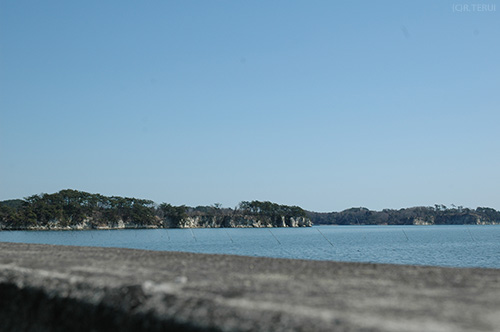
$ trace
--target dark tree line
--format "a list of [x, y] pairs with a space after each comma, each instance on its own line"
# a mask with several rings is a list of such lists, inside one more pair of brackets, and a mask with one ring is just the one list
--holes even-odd
[[263, 215], [271, 217], [283, 216], [288, 217], [306, 217], [306, 212], [301, 208], [297, 206], [293, 206], [281, 205], [267, 201], [262, 202], [258, 201], [244, 201], [239, 204], [239, 209], [243, 214], [256, 215]]
[[353, 208], [338, 212], [322, 213], [305, 211], [297, 206], [282, 205], [266, 201], [243, 201], [234, 209], [224, 208], [218, 203], [208, 206], [189, 207], [184, 205], [176, 206], [166, 203], [156, 204], [150, 200], [113, 196], [106, 196], [68, 189], [52, 194], [33, 195], [22, 200], [18, 199], [0, 202], [0, 228], [19, 229], [56, 224], [63, 227], [85, 223], [89, 228], [108, 227], [117, 227], [119, 222], [140, 227], [180, 227], [187, 218], [205, 217], [217, 219], [221, 227], [226, 227], [232, 221], [246, 217], [263, 218], [275, 225], [282, 224], [283, 218], [288, 224], [291, 218], [304, 217], [309, 218], [314, 224], [359, 225], [400, 225], [423, 224], [461, 224], [500, 223], [500, 212], [492, 208], [482, 207], [471, 209], [458, 206], [447, 207], [443, 205], [436, 205], [432, 207], [415, 207], [396, 210], [388, 209], [373, 211], [366, 208]]
[[373, 211], [362, 207], [349, 209], [339, 212], [322, 213], [314, 212], [307, 212], [307, 215], [315, 225], [321, 224], [326, 225], [330, 224], [341, 225], [401, 225], [424, 224], [463, 224], [494, 223], [500, 223], [500, 212], [494, 209], [485, 207], [480, 207], [473, 209], [453, 206], [449, 208], [443, 205], [436, 205], [433, 207], [419, 207], [405, 208], [397, 210], [391, 209], [385, 209], [381, 211]]
[[43, 194], [27, 197], [23, 200], [12, 200], [0, 202], [0, 227], [18, 229], [41, 226], [45, 226], [56, 223], [63, 227], [85, 223], [92, 228], [97, 228], [102, 226], [115, 227], [121, 222], [135, 225], [139, 227], [143, 226], [166, 227], [178, 227], [185, 220], [190, 217], [202, 216], [207, 217], [230, 217], [246, 215], [271, 217], [276, 218], [283, 216], [287, 218], [305, 216], [305, 211], [298, 207], [274, 204], [276, 203], [255, 201], [249, 202], [241, 202], [236, 209], [223, 208], [217, 203], [211, 206], [188, 207], [184, 205], [176, 206], [166, 203], [156, 204], [150, 200], [113, 196], [109, 197], [102, 195], [67, 189], [53, 194]]
[[116, 225], [119, 221], [136, 223], [140, 225], [153, 225], [157, 223], [154, 202], [147, 200], [114, 196], [110, 197], [73, 190], [63, 190], [57, 193], [35, 195], [27, 197], [23, 200], [15, 200], [15, 204], [0, 202], [0, 219], [5, 225], [17, 227], [42, 226], [56, 222], [63, 226], [75, 225], [86, 221], [96, 227], [104, 223], [112, 225]]

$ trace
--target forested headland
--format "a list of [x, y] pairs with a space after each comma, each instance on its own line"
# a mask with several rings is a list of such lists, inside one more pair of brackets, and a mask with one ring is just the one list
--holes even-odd
[[397, 210], [391, 209], [385, 209], [381, 211], [374, 211], [362, 207], [356, 208], [352, 208], [339, 212], [321, 213], [307, 211], [307, 215], [315, 225], [437, 225], [466, 224], [474, 225], [481, 224], [500, 224], [500, 212], [494, 209], [486, 207], [479, 207], [475, 209], [471, 209], [460, 206], [455, 206], [447, 207], [443, 205], [436, 205], [432, 207], [417, 207], [405, 208]]
[[0, 229], [103, 229], [126, 228], [179, 228], [212, 227], [291, 227], [312, 226], [311, 222], [306, 216], [306, 212], [298, 206], [280, 205], [272, 202], [250, 201], [243, 201], [234, 209], [222, 207], [218, 204], [207, 206], [189, 207], [184, 205], [176, 206], [166, 203], [157, 204], [151, 200], [114, 196], [109, 197], [102, 195], [68, 189], [52, 194], [41, 194], [28, 197], [0, 202]]
[[52, 194], [41, 194], [19, 199], [0, 201], [0, 229], [12, 230], [19, 229], [104, 229], [127, 228], [186, 228], [209, 227], [298, 227], [316, 225], [435, 225], [458, 224], [500, 224], [500, 212], [488, 207], [479, 207], [475, 209], [453, 206], [436, 205], [432, 207], [413, 207], [396, 210], [388, 209], [373, 211], [366, 208], [352, 208], [339, 212], [324, 213], [307, 211], [297, 206], [282, 205], [266, 201], [243, 201], [234, 208], [225, 208], [220, 205], [190, 207], [185, 205], [177, 206], [166, 203], [157, 204], [151, 200], [114, 196], [107, 196], [68, 189]]

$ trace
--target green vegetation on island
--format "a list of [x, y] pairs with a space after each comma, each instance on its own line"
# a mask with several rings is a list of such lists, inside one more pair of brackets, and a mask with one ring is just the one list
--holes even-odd
[[311, 226], [311, 222], [306, 216], [306, 212], [299, 207], [282, 205], [276, 203], [255, 201], [249, 202], [243, 201], [235, 209], [223, 208], [218, 204], [197, 207], [175, 206], [166, 203], [156, 204], [150, 200], [113, 196], [109, 197], [102, 195], [67, 189], [53, 194], [43, 194], [30, 196], [22, 200], [18, 199], [0, 202], [0, 229], [85, 229], [118, 228], [223, 227], [286, 227]]
[[0, 202], [0, 229], [89, 229], [134, 228], [179, 228], [212, 227], [293, 227], [317, 225], [433, 225], [456, 224], [500, 224], [500, 212], [492, 208], [480, 207], [473, 209], [453, 206], [449, 208], [443, 205], [436, 205], [432, 207], [415, 207], [396, 210], [388, 209], [373, 211], [366, 208], [352, 208], [339, 212], [322, 213], [306, 211], [297, 206], [282, 205], [266, 201], [244, 201], [234, 208], [223, 208], [219, 203], [208, 206], [189, 207], [184, 205], [176, 206], [166, 203], [157, 204], [150, 200], [113, 196], [107, 196], [68, 189], [52, 194], [43, 194]]
[[494, 209], [485, 207], [479, 207], [475, 209], [471, 209], [460, 206], [453, 206], [449, 208], [443, 205], [436, 205], [433, 207], [419, 207], [405, 208], [397, 210], [389, 209], [385, 209], [381, 211], [373, 211], [363, 207], [357, 208], [352, 208], [339, 212], [322, 213], [314, 212], [307, 212], [307, 216], [311, 219], [314, 224], [321, 225], [439, 225], [462, 224], [500, 224], [500, 212]]

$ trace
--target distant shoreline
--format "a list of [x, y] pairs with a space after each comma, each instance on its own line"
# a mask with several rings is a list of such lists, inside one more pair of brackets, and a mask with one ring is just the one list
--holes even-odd
[[189, 207], [184, 205], [176, 206], [166, 203], [157, 204], [149, 200], [125, 197], [107, 196], [68, 189], [52, 194], [46, 194], [34, 195], [21, 200], [0, 201], [0, 229], [99, 229], [150, 228], [206, 228], [261, 227], [308, 227], [312, 225], [311, 221], [306, 215], [306, 211], [296, 206], [282, 205], [266, 201], [243, 201], [235, 208], [224, 208], [219, 204], [208, 206]]
[[[252, 226], [238, 225], [240, 226], [228, 227], [169, 227], [147, 226], [138, 226], [116, 227], [105, 227], [107, 226], [93, 228], [71, 227], [72, 226], [62, 227], [48, 227], [44, 226], [24, 228], [0, 228], [0, 232], [3, 231], [70, 231], [111, 230], [136, 230], [159, 229], [171, 230], [174, 229], [226, 229], [237, 228], [241, 229], [262, 228], [282, 228], [284, 227], [270, 226]], [[385, 225], [381, 224], [375, 225], [355, 225], [351, 224], [347, 225], [331, 224], [321, 224], [306, 226], [307, 227], [318, 226], [345, 227], [353, 226], [357, 227], [364, 226], [369, 226], [373, 227], [382, 226], [396, 227], [401, 226], [415, 226], [419, 227], [434, 226], [498, 226], [500, 223], [485, 223], [483, 224], [477, 224], [473, 225], [467, 224], [426, 224], [420, 225], [416, 224], [412, 225]]]
[[[85, 228], [74, 226], [58, 227], [36, 226], [20, 228], [5, 228], [0, 227], [0, 231], [77, 231], [100, 230], [114, 230], [155, 229], [218, 229], [241, 228], [282, 228], [284, 227], [272, 226], [260, 226], [242, 225], [238, 225], [230, 227], [164, 227], [154, 226], [148, 225], [150, 226], [137, 226], [115, 227], [107, 227], [107, 226], [91, 228]], [[310, 226], [303, 226], [306, 227], [312, 227]], [[320, 226], [319, 224], [314, 226]], [[329, 224], [324, 226], [330, 226]]]
[[500, 224], [500, 212], [489, 207], [466, 208], [459, 206], [448, 207], [441, 205], [413, 207], [396, 210], [390, 209], [375, 211], [362, 207], [352, 208], [337, 212], [322, 213], [305, 210], [297, 206], [282, 205], [267, 201], [241, 201], [236, 208], [225, 208], [217, 203], [210, 206], [189, 207], [184, 205], [176, 206], [166, 203], [157, 204], [151, 200], [114, 196], [109, 197], [70, 189], [66, 189], [53, 194], [41, 194], [19, 199], [0, 201], [0, 229], [23, 230], [144, 229], [179, 228], [243, 228], [266, 227], [308, 227], [314, 225], [493, 225]]

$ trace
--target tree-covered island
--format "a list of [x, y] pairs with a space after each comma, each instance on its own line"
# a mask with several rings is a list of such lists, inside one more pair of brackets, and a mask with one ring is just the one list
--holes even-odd
[[454, 225], [462, 224], [460, 225], [500, 224], [500, 212], [494, 209], [486, 207], [479, 207], [475, 209], [471, 209], [460, 206], [455, 206], [447, 207], [443, 205], [436, 205], [432, 207], [426, 207], [422, 206], [418, 207], [404, 208], [398, 210], [392, 209], [385, 209], [381, 211], [373, 211], [362, 207], [356, 208], [352, 208], [339, 212], [322, 213], [314, 212], [306, 212], [307, 216], [311, 219], [314, 224], [321, 225]]
[[152, 200], [113, 196], [109, 197], [102, 195], [67, 189], [53, 194], [41, 194], [19, 199], [0, 202], [0, 229], [14, 230], [25, 229], [104, 229], [127, 228], [186, 228], [209, 227], [299, 227], [312, 225], [304, 210], [296, 206], [287, 206], [269, 202], [253, 201], [249, 202], [243, 201], [235, 209], [223, 208], [218, 204], [197, 207], [175, 206], [165, 203], [157, 205]]
[[184, 205], [176, 206], [166, 203], [157, 204], [150, 200], [115, 196], [111, 197], [68, 189], [52, 194], [40, 194], [21, 199], [8, 200], [0, 202], [0, 229], [10, 230], [33, 229], [103, 229], [126, 228], [189, 228], [208, 227], [212, 228], [225, 227], [299, 227], [315, 225], [429, 225], [460, 224], [500, 224], [500, 212], [492, 208], [480, 207], [473, 209], [453, 206], [449, 208], [443, 205], [436, 205], [432, 207], [415, 207], [396, 210], [388, 209], [374, 211], [364, 208], [353, 208], [338, 212], [323, 213], [306, 211], [297, 206], [288, 206], [265, 201], [243, 201], [235, 208], [224, 208], [218, 204], [207, 206], [189, 207]]

